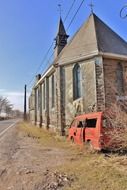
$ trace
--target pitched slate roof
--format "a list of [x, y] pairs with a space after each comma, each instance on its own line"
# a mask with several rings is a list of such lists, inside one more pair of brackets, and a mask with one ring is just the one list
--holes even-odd
[[81, 27], [74, 36], [65, 47], [62, 51], [59, 56], [59, 63], [66, 62], [70, 61], [70, 60], [93, 54], [101, 52], [112, 53], [123, 55], [127, 55], [127, 42], [126, 42], [117, 34], [109, 27], [94, 14], [91, 14], [86, 22]]
[[113, 53], [123, 55], [127, 55], [127, 42], [124, 40], [108, 26], [102, 21], [94, 14], [94, 18], [95, 26], [96, 33], [98, 46], [98, 50], [104, 52]]

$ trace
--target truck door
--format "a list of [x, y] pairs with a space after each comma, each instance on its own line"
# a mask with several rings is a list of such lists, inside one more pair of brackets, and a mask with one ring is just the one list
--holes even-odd
[[97, 122], [97, 118], [93, 118], [89, 119], [86, 119], [85, 134], [84, 133], [85, 139], [85, 141], [90, 140], [90, 141], [94, 141], [96, 139], [97, 133], [96, 135], [97, 131], [96, 126]]
[[83, 126], [82, 121], [78, 121], [77, 124], [77, 126], [76, 131], [74, 135], [75, 135], [75, 142], [78, 144], [82, 144], [83, 140]]

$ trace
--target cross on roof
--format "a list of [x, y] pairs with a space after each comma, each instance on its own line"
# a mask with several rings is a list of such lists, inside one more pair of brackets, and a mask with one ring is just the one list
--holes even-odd
[[62, 9], [62, 5], [60, 4], [58, 4], [60, 16], [61, 18]]
[[89, 5], [91, 9], [91, 13], [93, 13], [93, 11], [94, 5], [92, 1], [91, 2]]

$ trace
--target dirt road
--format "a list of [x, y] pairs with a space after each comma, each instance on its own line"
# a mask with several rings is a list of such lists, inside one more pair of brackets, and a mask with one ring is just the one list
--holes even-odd
[[21, 131], [16, 128], [12, 128], [6, 132], [6, 134], [0, 138], [0, 190], [47, 190], [64, 189], [64, 186], [69, 185], [70, 181], [70, 180], [67, 175], [62, 174], [60, 174], [54, 169], [64, 163], [68, 157], [68, 153], [61, 149], [57, 148], [49, 148], [38, 144], [36, 139], [29, 138], [22, 133]]

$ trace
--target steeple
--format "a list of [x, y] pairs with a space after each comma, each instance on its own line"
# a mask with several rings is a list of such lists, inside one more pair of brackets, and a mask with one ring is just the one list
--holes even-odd
[[65, 46], [67, 44], [67, 40], [69, 36], [67, 35], [65, 30], [63, 22], [60, 16], [60, 19], [58, 29], [57, 35], [55, 39], [56, 44], [55, 42], [55, 49], [54, 47], [55, 51], [55, 58], [56, 58]]

